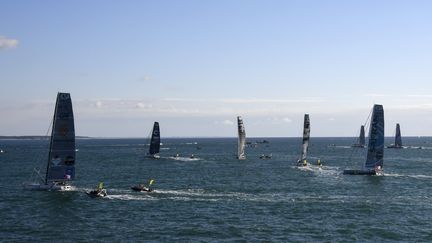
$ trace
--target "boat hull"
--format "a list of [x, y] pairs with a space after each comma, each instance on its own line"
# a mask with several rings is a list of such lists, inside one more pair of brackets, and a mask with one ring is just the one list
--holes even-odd
[[106, 197], [107, 195], [107, 193], [105, 189], [103, 189], [100, 191], [95, 190], [91, 191], [86, 191], [85, 193], [89, 196], [93, 198], [102, 197]]
[[345, 175], [382, 175], [382, 172], [378, 172], [374, 170], [344, 170], [343, 173]]
[[143, 192], [152, 192], [153, 190], [153, 189], [145, 187], [135, 186], [134, 186], [130, 188], [134, 191]]
[[147, 157], [151, 159], [160, 159], [160, 155], [156, 154], [150, 155], [152, 154], [148, 154]]
[[41, 191], [76, 191], [76, 187], [71, 185], [65, 184], [59, 184], [53, 183], [45, 184], [35, 183], [31, 183], [29, 184], [24, 184], [24, 189], [28, 190]]

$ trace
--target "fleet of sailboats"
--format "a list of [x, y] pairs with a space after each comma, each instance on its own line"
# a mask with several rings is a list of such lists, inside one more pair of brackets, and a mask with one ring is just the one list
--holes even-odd
[[[38, 177], [37, 180], [24, 184], [24, 188], [32, 190], [40, 190], [71, 191], [77, 189], [69, 183], [75, 179], [75, 135], [74, 120], [71, 97], [69, 93], [58, 93], [55, 106], [50, 139], [49, 153], [46, 165], [46, 171], [43, 176], [39, 170], [35, 170]], [[369, 137], [366, 160], [362, 168], [357, 170], [344, 170], [342, 174], [353, 175], [383, 175], [382, 171], [384, 155], [384, 111], [382, 105], [375, 104], [373, 107], [369, 130]], [[309, 114], [304, 114], [302, 146], [301, 155], [297, 162], [297, 166], [308, 166], [307, 158], [310, 136], [310, 121]], [[160, 159], [160, 129], [158, 121], [154, 123], [151, 135], [149, 151], [147, 155], [151, 158], [156, 159]], [[238, 144], [237, 159], [242, 160], [246, 159], [245, 151], [246, 141], [246, 135], [242, 116], [237, 116], [238, 138]], [[387, 147], [389, 148], [402, 148], [402, 142], [399, 123], [396, 127], [395, 143]], [[353, 144], [352, 147], [365, 147], [365, 130], [363, 124], [360, 129], [360, 134], [357, 143]], [[150, 179], [148, 186], [141, 184], [130, 188], [136, 191], [142, 191], [151, 192], [154, 180]], [[87, 193], [88, 195], [96, 197], [102, 197], [107, 195], [102, 183], [96, 190]]]

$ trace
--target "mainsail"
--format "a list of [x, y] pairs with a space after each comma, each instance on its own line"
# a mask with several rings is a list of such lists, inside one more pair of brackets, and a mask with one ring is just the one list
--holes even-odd
[[49, 152], [47, 169], [45, 181], [45, 185], [49, 182], [62, 182], [72, 180], [75, 178], [75, 139], [74, 120], [71, 97], [69, 93], [59, 93], [58, 92], [53, 120], [52, 129]]
[[369, 132], [369, 136], [368, 149], [367, 156], [365, 164], [365, 169], [374, 169], [379, 166], [381, 169], [383, 165], [384, 147], [384, 113], [383, 106], [374, 104], [373, 110]]
[[362, 125], [360, 131], [359, 141], [359, 145], [364, 146], [365, 146], [365, 134], [364, 125]]
[[310, 134], [310, 123], [309, 114], [305, 114], [304, 116], [303, 139], [302, 152], [301, 159], [302, 161], [306, 160], [308, 149]]
[[396, 126], [395, 145], [394, 143], [395, 147], [401, 148], [402, 146], [402, 141], [400, 127], [399, 123], [397, 123]]
[[356, 147], [363, 148], [365, 147], [365, 134], [364, 125], [362, 125], [360, 129], [360, 133], [359, 137], [357, 141], [359, 142], [357, 143], [352, 145], [352, 147]]
[[245, 148], [246, 136], [245, 129], [242, 118], [239, 116], [237, 117], [238, 127], [238, 154], [237, 158], [241, 160], [246, 158], [245, 153]]
[[154, 122], [154, 124], [151, 137], [149, 152], [150, 155], [154, 155], [159, 153], [160, 149], [160, 133], [159, 124], [158, 122]]

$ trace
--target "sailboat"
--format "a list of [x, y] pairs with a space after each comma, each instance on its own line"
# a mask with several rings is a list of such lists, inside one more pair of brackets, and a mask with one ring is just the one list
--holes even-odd
[[159, 124], [158, 122], [154, 122], [154, 124], [151, 136], [149, 152], [147, 154], [149, 158], [158, 159], [160, 158], [159, 154], [160, 150], [160, 131]]
[[401, 135], [400, 126], [398, 122], [396, 125], [396, 129], [395, 140], [394, 144], [392, 144], [386, 147], [389, 148], [394, 148], [399, 149], [403, 148], [402, 144], [402, 140]]
[[302, 150], [301, 158], [297, 161], [297, 165], [300, 166], [305, 166], [309, 165], [307, 163], [306, 157], [307, 159], [307, 154], [309, 145], [310, 133], [310, 123], [309, 114], [305, 114], [304, 117], [303, 135]]
[[237, 117], [238, 129], [238, 150], [237, 157], [239, 160], [243, 160], [246, 159], [245, 153], [245, 149], [246, 137], [245, 129], [241, 115]]
[[369, 135], [368, 148], [367, 155], [365, 163], [362, 169], [358, 170], [344, 170], [342, 174], [353, 175], [382, 175], [383, 160], [384, 154], [384, 111], [382, 105], [375, 104], [373, 108], [370, 128], [369, 129]]
[[75, 139], [74, 120], [71, 97], [69, 93], [58, 93], [57, 96], [52, 126], [52, 130], [50, 140], [49, 152], [46, 169], [45, 177], [42, 177], [38, 170], [35, 169], [39, 178], [38, 180], [24, 185], [24, 188], [32, 190], [43, 190], [66, 191], [71, 191], [77, 189], [68, 183], [75, 179]]
[[360, 134], [358, 139], [358, 143], [352, 145], [351, 147], [360, 148], [365, 148], [365, 134], [364, 125], [362, 125], [360, 129]]

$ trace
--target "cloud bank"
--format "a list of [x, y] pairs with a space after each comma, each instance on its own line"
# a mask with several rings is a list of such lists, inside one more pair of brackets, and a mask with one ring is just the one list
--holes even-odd
[[0, 36], [0, 50], [5, 49], [9, 49], [17, 47], [18, 43], [18, 40], [9, 38], [5, 36]]

